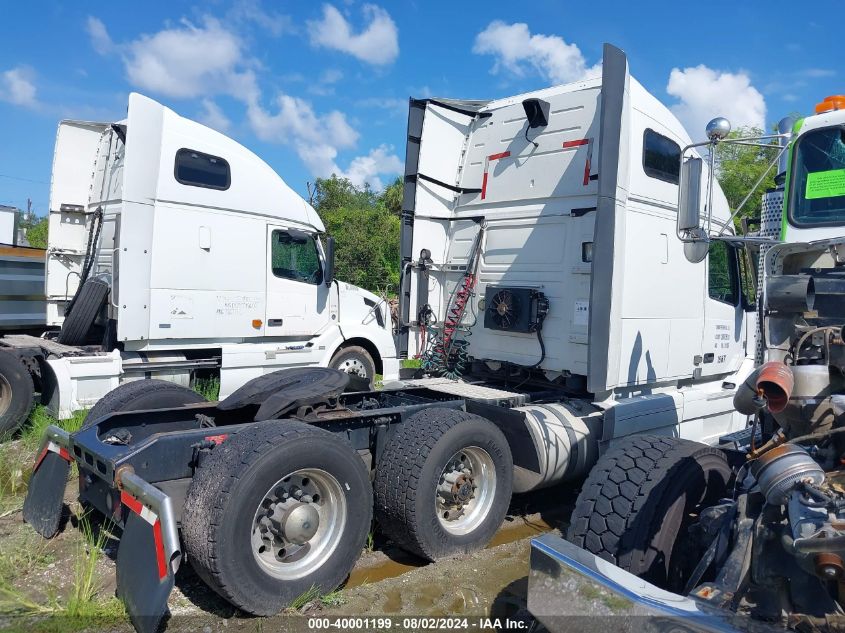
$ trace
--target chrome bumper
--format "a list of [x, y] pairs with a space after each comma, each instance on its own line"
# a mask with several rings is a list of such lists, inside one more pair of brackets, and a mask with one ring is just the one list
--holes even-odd
[[528, 611], [552, 633], [584, 630], [605, 631], [627, 629], [639, 631], [704, 631], [708, 632], [779, 631], [783, 629], [704, 604], [696, 600], [663, 590], [641, 579], [553, 534], [545, 534], [531, 541], [530, 567], [528, 589]]

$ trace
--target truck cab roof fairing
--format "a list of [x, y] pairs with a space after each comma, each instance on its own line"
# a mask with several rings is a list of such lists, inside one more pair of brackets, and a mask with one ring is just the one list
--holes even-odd
[[[230, 138], [203, 125], [180, 116], [170, 109], [143, 95], [132, 93], [129, 98], [124, 195], [125, 199], [148, 204], [153, 200], [185, 203], [247, 213], [292, 221], [320, 232], [326, 229], [316, 211], [294, 192], [268, 164], [247, 148]], [[174, 176], [174, 160], [179, 149], [187, 149], [223, 158], [229, 164], [231, 171], [231, 185], [225, 190], [203, 188], [179, 183]]]

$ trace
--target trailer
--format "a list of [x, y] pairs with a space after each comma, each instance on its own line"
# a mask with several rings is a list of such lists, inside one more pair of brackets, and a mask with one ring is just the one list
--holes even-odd
[[[733, 407], [750, 421], [747, 430], [722, 437], [717, 447], [683, 439], [648, 435], [628, 438], [603, 455], [592, 469], [578, 498], [565, 540], [549, 534], [532, 542], [528, 608], [550, 632], [571, 630], [573, 612], [563, 597], [572, 583], [587, 583], [596, 593], [621, 602], [623, 612], [640, 613], [700, 630], [766, 630], [772, 627], [828, 632], [842, 630], [845, 547], [842, 432], [845, 427], [845, 348], [842, 331], [845, 308], [845, 97], [830, 97], [819, 103], [813, 116], [779, 124], [780, 154], [775, 189], [764, 193], [763, 235], [736, 238], [711, 228], [708, 214], [700, 215], [698, 205], [710, 182], [700, 183], [701, 157], [686, 155], [681, 166], [683, 184], [679, 194], [678, 233], [692, 262], [715, 241], [760, 246], [760, 342], [757, 366], [734, 393]], [[708, 127], [707, 155], [713, 160], [721, 143], [768, 144], [773, 138], [727, 140], [727, 121], [717, 118]]]
[[27, 417], [36, 391], [55, 418], [64, 419], [91, 406], [120, 383], [147, 378], [166, 379], [188, 387], [198, 376], [218, 376], [223, 398], [254, 377], [288, 366], [340, 367], [373, 385], [377, 373], [388, 379], [399, 377], [392, 322], [386, 299], [334, 278], [334, 243], [314, 209], [296, 193], [262, 159], [229, 137], [179, 115], [149, 98], [134, 93], [129, 96], [127, 119], [110, 123], [63, 121], [58, 126], [51, 181], [48, 243], [45, 280], [38, 295], [46, 295], [46, 322], [40, 331], [27, 330], [0, 338], [0, 380], [12, 405], [0, 410], [0, 435], [14, 431]]
[[[724, 434], [744, 428], [747, 419], [733, 410], [731, 398], [753, 368], [754, 309], [741, 294], [743, 269], [724, 241], [714, 245], [707, 269], [688, 261], [675, 233], [681, 148], [692, 142], [672, 113], [630, 76], [624, 52], [605, 45], [602, 77], [493, 101], [410, 100], [403, 213], [399, 355], [422, 359], [421, 377], [385, 383], [385, 390], [346, 393], [341, 374], [324, 369], [288, 370], [255, 378], [218, 403], [195, 402], [181, 387], [150, 381], [121, 385], [92, 410], [85, 428], [71, 435], [51, 427], [30, 484], [23, 516], [45, 537], [56, 532], [70, 462], [80, 468], [80, 499], [124, 526], [118, 557], [118, 590], [138, 630], [153, 630], [164, 614], [176, 567], [185, 558], [222, 598], [252, 614], [273, 614], [308, 587], [331, 591], [349, 574], [374, 517], [378, 529], [408, 551], [432, 561], [484, 547], [501, 523], [512, 495], [580, 479], [614, 444], [641, 433], [716, 442]], [[729, 213], [723, 194], [713, 187], [712, 222], [727, 228]]]

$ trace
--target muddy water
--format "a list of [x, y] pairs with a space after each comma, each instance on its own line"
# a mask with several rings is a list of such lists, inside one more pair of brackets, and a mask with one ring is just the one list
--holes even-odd
[[531, 537], [550, 531], [562, 532], [566, 528], [574, 495], [571, 490], [555, 489], [516, 499], [507, 520], [484, 550], [450, 560], [429, 563], [406, 553], [387, 547], [379, 552], [371, 552], [362, 557], [343, 589], [344, 605], [326, 610], [340, 614], [371, 615], [387, 614], [439, 616], [453, 615], [503, 617], [511, 616], [525, 606]]
[[[391, 550], [383, 556], [375, 557], [371, 562], [365, 558], [352, 572], [346, 583], [345, 588], [355, 587], [368, 583], [372, 583], [399, 576], [426, 565], [425, 561], [404, 552]], [[525, 517], [520, 517], [503, 525], [491, 540], [488, 549], [551, 531], [554, 527], [538, 514]]]
[[354, 587], [343, 589], [345, 604], [330, 610], [338, 613], [362, 615], [394, 614], [436, 616], [453, 615], [507, 617], [524, 607], [527, 585], [529, 538], [522, 538], [463, 557], [422, 566], [405, 572], [401, 575]]

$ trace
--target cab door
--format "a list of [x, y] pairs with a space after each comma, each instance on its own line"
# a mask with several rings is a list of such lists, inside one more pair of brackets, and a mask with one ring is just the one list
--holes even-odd
[[324, 261], [322, 249], [315, 235], [297, 229], [276, 225], [269, 225], [267, 232], [268, 263], [265, 332], [267, 336], [308, 338], [319, 334], [336, 319], [336, 301], [331, 297], [335, 284], [330, 287], [324, 283]]
[[701, 362], [697, 365], [701, 368], [701, 376], [712, 376], [731, 373], [737, 369], [745, 356], [745, 332], [743, 327], [745, 315], [741, 299], [737, 253], [728, 243], [720, 240], [713, 240], [710, 244], [707, 260], [708, 278], [708, 294], [705, 300], [705, 325], [703, 333]]

